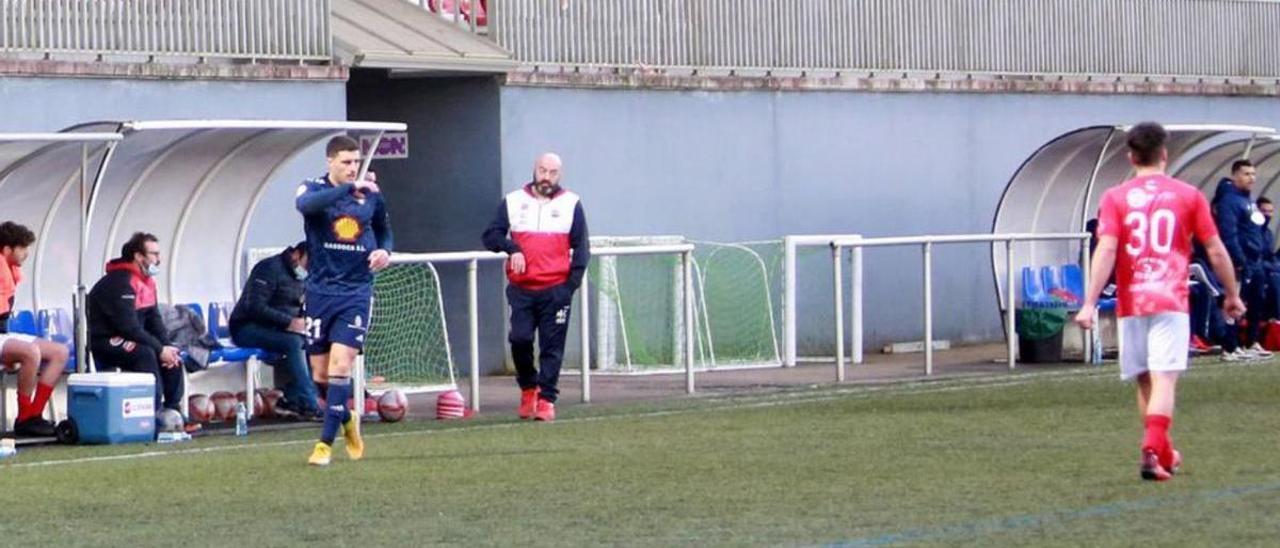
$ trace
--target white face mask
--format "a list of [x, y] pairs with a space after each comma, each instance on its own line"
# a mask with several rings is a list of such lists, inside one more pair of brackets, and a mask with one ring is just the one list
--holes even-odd
[[307, 269], [299, 265], [293, 267], [293, 272], [296, 278], [301, 281], [306, 280], [309, 275], [309, 273]]

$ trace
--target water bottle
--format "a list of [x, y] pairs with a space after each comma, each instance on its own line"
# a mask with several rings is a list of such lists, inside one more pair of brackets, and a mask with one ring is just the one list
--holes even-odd
[[235, 436], [245, 436], [248, 432], [248, 423], [247, 408], [244, 402], [238, 402], [236, 408], [236, 423]]
[[17, 453], [14, 438], [4, 438], [0, 440], [0, 459], [6, 459], [14, 457]]

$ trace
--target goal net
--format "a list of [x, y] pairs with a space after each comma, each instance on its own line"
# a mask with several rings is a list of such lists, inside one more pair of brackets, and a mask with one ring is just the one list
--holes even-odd
[[[684, 331], [682, 270], [678, 254], [656, 255], [600, 256], [593, 259], [590, 273], [596, 370], [636, 373], [669, 371], [684, 368]], [[769, 292], [768, 267], [761, 257], [749, 248], [735, 244], [696, 242], [693, 265], [694, 329], [694, 366], [703, 369], [780, 364], [773, 306]], [[687, 240], [677, 236], [592, 238], [593, 247], [616, 247], [683, 244]]]

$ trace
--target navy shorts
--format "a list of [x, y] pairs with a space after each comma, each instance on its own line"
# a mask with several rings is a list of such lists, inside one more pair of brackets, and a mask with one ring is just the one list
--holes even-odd
[[362, 351], [369, 323], [371, 302], [369, 296], [343, 295], [331, 295], [316, 293], [307, 293], [304, 311], [308, 344], [308, 352], [312, 354], [328, 354], [331, 344], [339, 343]]

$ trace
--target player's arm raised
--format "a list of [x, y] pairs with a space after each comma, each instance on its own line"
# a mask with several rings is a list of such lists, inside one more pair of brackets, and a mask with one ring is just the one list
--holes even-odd
[[346, 183], [330, 187], [312, 186], [305, 183], [299, 186], [295, 202], [296, 208], [304, 215], [311, 215], [323, 212], [325, 208], [343, 196], [352, 193], [354, 188], [354, 184]]

